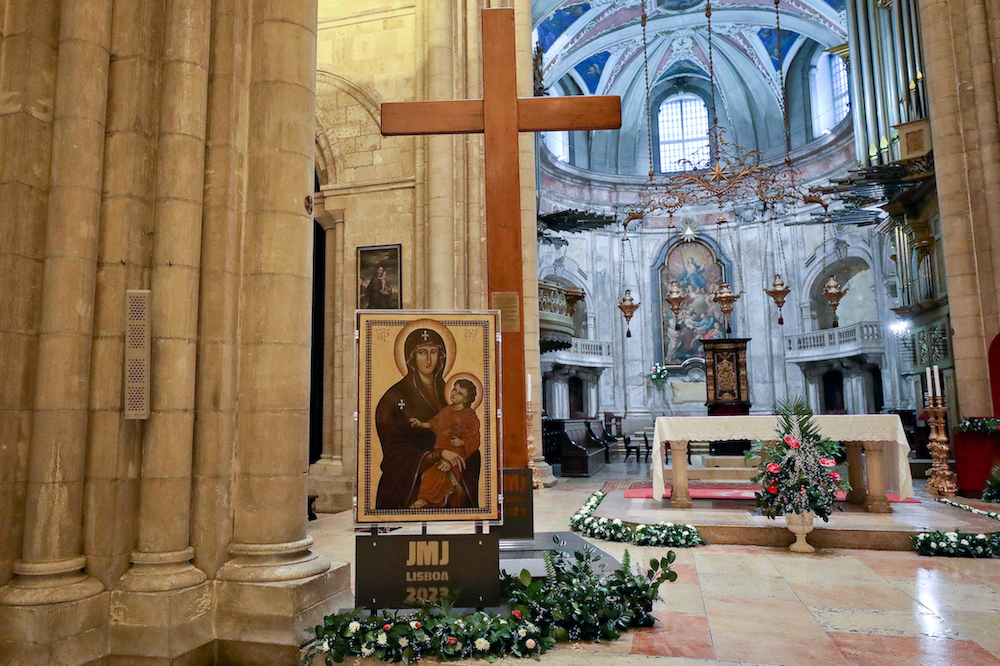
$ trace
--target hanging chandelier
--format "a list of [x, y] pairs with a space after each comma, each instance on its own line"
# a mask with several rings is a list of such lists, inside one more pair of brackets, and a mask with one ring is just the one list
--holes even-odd
[[[639, 190], [639, 203], [626, 211], [628, 222], [650, 215], [666, 215], [671, 219], [677, 210], [685, 206], [715, 207], [718, 211], [718, 224], [725, 223], [727, 211], [751, 211], [750, 217], [802, 203], [826, 204], [817, 194], [804, 188], [801, 173], [791, 160], [787, 97], [780, 62], [776, 73], [780, 108], [783, 124], [785, 148], [785, 159], [775, 162], [766, 162], [760, 150], [748, 150], [726, 138], [726, 129], [720, 125], [716, 108], [716, 82], [712, 22], [712, 2], [708, 0], [705, 6], [708, 62], [712, 117], [708, 131], [709, 147], [709, 164], [706, 169], [687, 159], [679, 161], [685, 169], [657, 179], [652, 166], [653, 155], [646, 27], [647, 18], [645, 0], [642, 5], [643, 48], [646, 94], [647, 130], [650, 154], [649, 180]], [[779, 4], [781, 0], [774, 0], [778, 54], [782, 54]]]

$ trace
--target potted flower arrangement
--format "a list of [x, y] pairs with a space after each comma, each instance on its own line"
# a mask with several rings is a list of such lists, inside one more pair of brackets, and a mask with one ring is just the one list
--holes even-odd
[[669, 373], [668, 369], [665, 365], [658, 363], [654, 363], [648, 375], [649, 378], [657, 388], [662, 388], [669, 377]]
[[954, 429], [953, 438], [953, 450], [957, 485], [960, 493], [968, 497], [979, 497], [985, 490], [992, 467], [1000, 460], [1000, 418], [963, 418]]
[[827, 522], [835, 506], [836, 492], [849, 490], [849, 483], [834, 468], [842, 451], [841, 443], [826, 440], [821, 436], [807, 402], [802, 397], [779, 403], [775, 409], [778, 418], [777, 441], [770, 442], [756, 441], [747, 453], [747, 459], [759, 456], [758, 474], [753, 479], [762, 485], [762, 490], [756, 494], [756, 503], [766, 517], [774, 518], [782, 514], [786, 517], [789, 527], [797, 536], [790, 549], [796, 552], [811, 552], [815, 550], [805, 541], [805, 536], [812, 528], [813, 518], [817, 516]]

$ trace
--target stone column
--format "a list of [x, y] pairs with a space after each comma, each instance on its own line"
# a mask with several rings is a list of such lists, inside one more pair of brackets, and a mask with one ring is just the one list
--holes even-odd
[[[0, 344], [5, 354], [0, 386], [0, 436], [3, 442], [24, 442], [30, 429], [33, 408], [40, 291], [42, 282], [46, 217], [50, 171], [53, 98], [55, 94], [56, 69], [59, 29], [58, 0], [6, 0], [0, 13], [0, 99], [6, 100], [0, 108], [0, 225], [4, 237], [0, 245], [0, 268], [7, 282], [0, 292]], [[14, 561], [21, 557], [24, 513], [7, 503], [0, 513], [0, 584], [10, 581]], [[0, 445], [0, 468], [5, 470], [0, 482], [0, 496], [23, 504], [27, 469], [25, 445]]]
[[212, 579], [229, 557], [228, 547], [233, 531], [232, 493], [237, 400], [239, 299], [242, 224], [245, 208], [246, 122], [243, 115], [248, 94], [246, 59], [248, 51], [249, 7], [245, 0], [214, 0], [212, 22], [213, 48], [209, 67], [205, 186], [202, 225], [198, 347], [195, 394], [196, 410], [194, 437], [192, 542], [196, 551], [194, 563]]
[[[965, 5], [955, 6], [947, 0], [923, 0], [919, 3], [924, 49], [929, 110], [933, 140], [936, 178], [947, 279], [956, 381], [963, 389], [959, 399], [959, 412], [967, 414], [986, 414], [992, 412], [987, 365], [983, 361], [987, 356], [987, 346], [996, 330], [996, 288], [987, 289], [986, 284], [995, 286], [990, 261], [990, 234], [985, 221], [976, 219], [971, 203], [968, 161], [968, 150], [975, 147], [975, 119], [963, 114], [964, 101], [974, 94], [972, 85], [960, 89], [960, 82], [971, 80], [972, 72], [963, 72], [957, 59], [959, 50], [970, 47], [964, 28], [964, 20], [953, 21], [952, 9], [960, 14]], [[989, 51], [986, 44], [973, 46]]]
[[671, 492], [670, 507], [680, 509], [692, 508], [692, 501], [689, 490], [687, 472], [687, 453], [689, 442], [681, 440], [673, 440], [669, 442], [670, 450], [671, 480], [672, 488]]
[[314, 508], [316, 512], [331, 513], [351, 508], [354, 494], [355, 459], [352, 453], [345, 462], [344, 441], [348, 433], [341, 429], [344, 382], [340, 380], [344, 372], [341, 339], [343, 325], [344, 303], [338, 285], [342, 285], [343, 267], [344, 210], [326, 210], [326, 198], [321, 193], [317, 197], [314, 218], [326, 231], [327, 283], [324, 308], [324, 356], [323, 360], [324, 390], [323, 449], [320, 460], [311, 465], [309, 471], [309, 495], [316, 497]]
[[247, 208], [245, 222], [240, 343], [239, 414], [234, 466], [233, 538], [228, 550], [232, 557], [217, 574], [220, 580], [252, 582], [284, 581], [314, 576], [330, 569], [329, 561], [311, 550], [313, 540], [306, 532], [306, 480], [308, 449], [311, 288], [313, 221], [305, 206], [305, 198], [313, 192], [314, 161], [316, 2], [252, 3], [247, 172]]
[[[427, 240], [428, 267], [430, 276], [428, 306], [432, 309], [451, 309], [456, 306], [455, 243], [455, 184], [454, 135], [426, 136], [427, 153], [427, 191], [429, 236]], [[454, 38], [454, 2], [426, 3], [427, 77], [426, 100], [449, 100], [454, 98], [453, 42]]]
[[886, 442], [864, 441], [863, 445], [865, 453], [865, 464], [868, 482], [868, 492], [864, 503], [867, 511], [874, 513], [892, 513], [892, 509], [886, 498], [885, 467], [885, 460], [884, 449], [888, 446], [894, 446], [896, 442]]
[[844, 442], [848, 474], [848, 478], [851, 488], [847, 496], [847, 501], [856, 504], [860, 504], [864, 503], [866, 496], [864, 466], [862, 451], [862, 443], [857, 441]]
[[163, 96], [161, 100], [154, 212], [154, 245], [151, 280], [152, 324], [151, 410], [143, 442], [137, 549], [132, 553], [132, 566], [123, 580], [123, 589], [148, 592], [183, 589], [205, 581], [205, 574], [190, 563], [194, 553], [190, 538], [195, 380], [203, 205], [210, 13], [209, 0], [174, 0], [166, 5], [164, 55], [160, 73]]
[[[100, 581], [85, 574], [86, 558], [83, 554], [83, 503], [91, 352], [101, 199], [112, 1], [108, 0], [67, 0], [61, 4], [49, 193], [34, 412], [28, 456], [28, 476], [23, 551], [13, 568], [16, 578], [0, 592], [0, 603], [19, 605], [53, 604], [92, 597], [105, 589]], [[20, 61], [27, 75], [42, 78], [27, 61]]]

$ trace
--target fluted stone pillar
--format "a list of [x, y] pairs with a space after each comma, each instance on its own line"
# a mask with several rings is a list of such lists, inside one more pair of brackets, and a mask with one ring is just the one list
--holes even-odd
[[195, 554], [190, 539], [195, 380], [203, 204], [209, 39], [211, 19], [209, 0], [173, 0], [167, 4], [166, 29], [161, 77], [163, 97], [161, 101], [154, 213], [154, 246], [151, 285], [152, 297], [151, 410], [144, 436], [138, 528], [138, 546], [131, 556], [133, 565], [123, 581], [125, 589], [150, 592], [185, 588], [203, 582], [207, 576], [189, 562]]
[[[91, 341], [93, 324], [98, 232], [100, 216], [111, 10], [111, 0], [67, 0], [61, 4], [58, 61], [52, 131], [52, 151], [39, 336], [34, 413], [28, 457], [27, 501], [22, 555], [13, 568], [16, 578], [0, 592], [0, 603], [19, 605], [53, 604], [89, 598], [103, 591], [104, 585], [84, 572], [83, 533], [84, 470], [87, 444]], [[27, 72], [30, 63], [21, 61]]]
[[330, 568], [329, 561], [311, 550], [313, 540], [306, 532], [306, 476], [308, 460], [311, 289], [313, 222], [303, 203], [313, 190], [314, 163], [316, 2], [276, 2], [252, 4], [247, 172], [248, 188], [244, 238], [243, 295], [240, 350], [239, 419], [235, 456], [233, 540], [229, 547], [231, 558], [219, 572], [218, 578], [229, 581], [260, 582], [293, 580], [322, 574]]

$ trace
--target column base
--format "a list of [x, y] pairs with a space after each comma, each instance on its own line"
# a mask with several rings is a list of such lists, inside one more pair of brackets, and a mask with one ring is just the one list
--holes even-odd
[[213, 619], [213, 585], [203, 579], [201, 583], [182, 589], [151, 591], [115, 590], [111, 592], [111, 614], [109, 626], [109, 640], [110, 654], [114, 656], [148, 660], [149, 663], [178, 663], [181, 657], [202, 649], [214, 640]]
[[315, 497], [314, 510], [318, 513], [335, 513], [352, 509], [356, 491], [353, 474], [347, 475], [341, 462], [322, 459], [316, 463], [310, 466], [308, 477], [308, 494]]
[[157, 592], [186, 589], [204, 582], [207, 576], [190, 562], [194, 555], [193, 546], [181, 551], [158, 553], [147, 553], [136, 551], [131, 556], [132, 565], [126, 574], [121, 578], [121, 588], [128, 591], [143, 592]]
[[558, 483], [558, 479], [554, 476], [552, 466], [542, 458], [533, 461], [534, 468], [537, 470], [537, 477], [543, 487], [547, 488], [555, 486]]
[[104, 590], [104, 585], [98, 580], [87, 575], [83, 570], [86, 565], [86, 558], [82, 556], [74, 559], [33, 563], [19, 561], [14, 564], [13, 570], [16, 575], [14, 579], [0, 590], [0, 604], [18, 606], [46, 605], [79, 601], [96, 595]]
[[865, 510], [871, 513], [881, 513], [885, 514], [894, 512], [884, 495], [881, 498], [868, 495], [864, 502]]
[[108, 654], [109, 592], [101, 592], [80, 600], [40, 605], [0, 605], [0, 662], [22, 666], [49, 666], [53, 664], [80, 665], [96, 662], [103, 663]]
[[323, 617], [353, 607], [353, 594], [350, 589], [351, 576], [349, 564], [338, 563], [322, 574], [298, 580], [266, 583], [227, 581], [215, 581], [216, 617], [216, 638], [235, 652], [247, 652], [245, 658], [233, 659], [224, 663], [245, 664], [271, 663], [257, 661], [251, 647], [266, 644], [272, 652], [293, 651], [315, 635], [305, 631], [323, 622]]
[[290, 581], [322, 574], [330, 570], [331, 562], [325, 557], [311, 550], [314, 539], [310, 536], [298, 541], [275, 544], [248, 544], [232, 543], [229, 550], [232, 557], [219, 571], [217, 577], [221, 581], [248, 582], [260, 583]]

